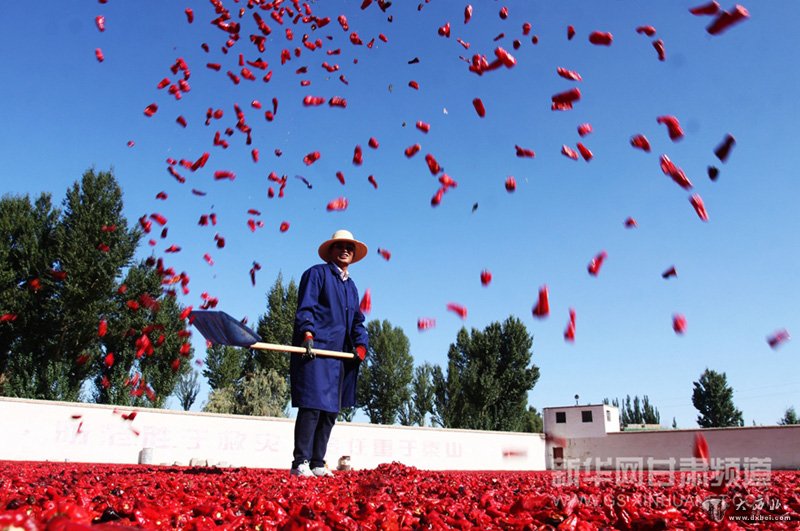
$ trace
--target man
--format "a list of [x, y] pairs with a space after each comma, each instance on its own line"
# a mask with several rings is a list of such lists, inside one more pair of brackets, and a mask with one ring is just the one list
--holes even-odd
[[[334, 475], [325, 465], [324, 459], [330, 434], [339, 410], [355, 406], [357, 377], [360, 364], [364, 359], [368, 345], [367, 331], [363, 324], [365, 318], [359, 307], [358, 291], [348, 271], [350, 265], [364, 258], [368, 248], [347, 230], [337, 230], [332, 237], [319, 246], [318, 254], [326, 263], [313, 266], [303, 273], [299, 284], [298, 303], [293, 332], [293, 344], [305, 347], [307, 352], [301, 357], [292, 355], [290, 367], [292, 406], [298, 408], [295, 430], [295, 444], [291, 475], [309, 477]], [[321, 349], [350, 352], [355, 349], [356, 355], [352, 360], [328, 357], [316, 357], [312, 350], [315, 346]]]

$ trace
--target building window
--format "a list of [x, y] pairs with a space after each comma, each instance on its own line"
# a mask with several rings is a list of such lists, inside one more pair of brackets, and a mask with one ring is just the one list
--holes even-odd
[[564, 412], [556, 412], [556, 423], [566, 423], [566, 413]]
[[583, 411], [581, 412], [582, 416], [582, 422], [586, 423], [590, 423], [593, 421], [592, 418], [592, 412], [593, 411], [589, 410], [587, 411]]
[[606, 413], [606, 419], [609, 423], [611, 420], [611, 415], [610, 411], [607, 410]]

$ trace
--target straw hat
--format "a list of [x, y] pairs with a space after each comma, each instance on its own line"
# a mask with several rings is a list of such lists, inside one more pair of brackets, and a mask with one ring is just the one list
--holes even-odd
[[368, 251], [367, 247], [362, 241], [355, 240], [351, 232], [346, 230], [340, 229], [335, 232], [330, 239], [324, 242], [319, 246], [318, 253], [320, 257], [325, 261], [329, 260], [329, 255], [330, 247], [333, 243], [340, 242], [348, 242], [355, 245], [355, 250], [352, 263], [359, 261], [365, 257]]

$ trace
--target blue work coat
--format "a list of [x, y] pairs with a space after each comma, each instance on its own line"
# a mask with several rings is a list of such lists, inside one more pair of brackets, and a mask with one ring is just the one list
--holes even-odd
[[[350, 352], [358, 345], [368, 346], [367, 332], [364, 323], [365, 318], [360, 309], [358, 292], [352, 278], [343, 282], [334, 263], [314, 265], [302, 274], [298, 292], [298, 303], [293, 332], [293, 345], [301, 346], [306, 331], [313, 334], [314, 348]], [[360, 360], [356, 358], [349, 360], [319, 356], [314, 359], [304, 359], [299, 355], [291, 355], [290, 374], [292, 407], [316, 409], [334, 413], [343, 408], [353, 407], [356, 403], [356, 389]]]

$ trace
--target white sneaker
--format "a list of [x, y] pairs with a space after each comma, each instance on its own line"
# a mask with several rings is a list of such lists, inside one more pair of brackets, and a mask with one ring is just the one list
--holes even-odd
[[314, 476], [319, 477], [334, 477], [334, 476], [333, 472], [328, 469], [329, 468], [322, 466], [324, 467], [316, 467], [312, 469], [311, 470]]
[[315, 475], [310, 468], [308, 461], [301, 463], [297, 468], [293, 468], [289, 471], [291, 476], [309, 477], [315, 477]]

